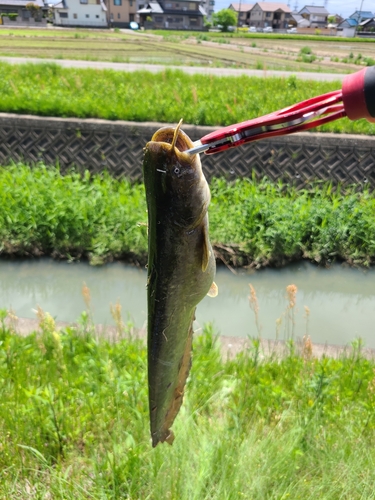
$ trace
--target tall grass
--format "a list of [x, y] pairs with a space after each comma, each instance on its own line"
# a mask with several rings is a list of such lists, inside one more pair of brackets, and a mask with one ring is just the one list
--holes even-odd
[[[375, 262], [375, 194], [366, 188], [361, 192], [354, 188], [334, 190], [330, 184], [318, 184], [302, 190], [265, 180], [245, 179], [230, 183], [222, 179], [213, 179], [211, 183], [212, 201], [210, 207], [210, 236], [219, 257], [234, 265], [277, 265], [302, 258], [328, 263], [334, 259], [342, 259], [353, 263], [369, 265]], [[115, 180], [107, 174], [91, 175], [87, 172], [82, 176], [73, 172], [62, 177], [58, 169], [37, 165], [31, 168], [23, 164], [0, 168], [0, 253], [12, 255], [51, 255], [70, 259], [88, 257], [94, 264], [116, 257], [145, 263], [147, 252], [147, 218], [144, 188], [141, 184], [132, 185], [125, 179]]]
[[85, 314], [79, 322], [80, 326], [57, 331], [53, 319], [39, 309], [39, 331], [22, 338], [4, 324], [7, 311], [1, 310], [0, 348], [0, 430], [2, 437], [0, 449], [0, 489], [4, 499], [114, 499], [124, 498], [197, 500], [309, 498], [372, 498], [375, 475], [374, 428], [375, 362], [362, 357], [360, 343], [355, 344], [353, 351], [339, 358], [314, 358], [308, 348], [298, 355], [292, 342], [282, 358], [275, 355], [262, 360], [257, 343], [232, 360], [222, 360], [211, 328], [207, 326], [201, 336], [195, 338], [193, 365], [182, 408], [174, 425], [176, 437], [173, 446], [161, 445], [152, 450], [149, 433], [145, 349], [140, 341], [127, 339], [124, 330], [116, 344], [97, 338]]
[[354, 187], [343, 191], [339, 188], [334, 190], [329, 183], [318, 184], [309, 188], [298, 190], [280, 183], [275, 183], [265, 180], [259, 182], [247, 179], [239, 180], [230, 185], [224, 179], [216, 179], [211, 183], [212, 201], [210, 212], [210, 225], [214, 243], [230, 243], [235, 246], [237, 257], [243, 255], [244, 261], [239, 258], [238, 263], [278, 264], [303, 257], [326, 263], [336, 258], [368, 265], [374, 261], [375, 249], [374, 231], [375, 209], [375, 194], [366, 189], [358, 193]]
[[[305, 99], [340, 88], [341, 82], [307, 82], [292, 78], [216, 77], [205, 75], [188, 75], [180, 71], [167, 70], [156, 74], [141, 72], [128, 73], [105, 70], [63, 68], [53, 64], [34, 64], [10, 65], [3, 62], [0, 67], [0, 112], [24, 113], [48, 116], [91, 118], [95, 117], [112, 120], [122, 120], [168, 122], [178, 122], [182, 116], [185, 123], [204, 125], [228, 125], [272, 112]], [[321, 130], [337, 132], [374, 134], [375, 130], [374, 125], [362, 120], [351, 122], [347, 119], [343, 119], [323, 126]]]
[[141, 224], [147, 218], [143, 186], [137, 185], [133, 186], [126, 180], [119, 181], [112, 178], [107, 174], [92, 176], [87, 172], [82, 176], [73, 172], [64, 176], [60, 175], [59, 168], [47, 168], [40, 164], [32, 168], [20, 165], [15, 165], [0, 169], [0, 240], [2, 253], [28, 255], [52, 254], [57, 257], [78, 258], [83, 255], [97, 261], [106, 256], [128, 258], [133, 256], [145, 260], [147, 245], [146, 227]]

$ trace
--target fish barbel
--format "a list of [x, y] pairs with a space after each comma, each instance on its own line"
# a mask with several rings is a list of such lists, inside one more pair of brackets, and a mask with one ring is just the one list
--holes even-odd
[[217, 295], [217, 288], [213, 281], [215, 273], [215, 260], [208, 234], [208, 218], [207, 211], [210, 200], [210, 190], [202, 171], [199, 155], [190, 155], [184, 152], [192, 147], [193, 143], [185, 133], [180, 130], [181, 121], [177, 128], [167, 127], [159, 129], [145, 148], [143, 167], [148, 213], [148, 276], [147, 287], [148, 309], [148, 380], [151, 436], [153, 447], [164, 441], [172, 444], [174, 437], [171, 427], [182, 404], [185, 384], [190, 370], [193, 329], [196, 306], [208, 292], [211, 296]]

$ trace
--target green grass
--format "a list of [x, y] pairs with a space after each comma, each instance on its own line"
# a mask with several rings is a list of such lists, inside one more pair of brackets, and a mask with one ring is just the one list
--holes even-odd
[[[297, 40], [330, 42], [337, 41], [347, 43], [374, 43], [375, 40], [370, 38], [351, 38], [320, 35], [308, 35], [273, 33], [249, 33], [240, 29], [238, 32], [229, 32], [225, 33], [221, 32], [205, 32], [204, 34], [211, 39], [221, 38], [222, 37], [230, 39], [245, 38], [245, 39], [250, 38], [282, 40]], [[186, 38], [189, 36], [197, 36], [197, 31], [185, 31], [181, 35], [181, 31], [173, 30], [146, 30], [147, 33], [161, 36], [164, 38]]]
[[233, 500], [242, 499], [372, 499], [375, 478], [374, 422], [375, 386], [375, 362], [362, 357], [359, 341], [351, 353], [337, 359], [312, 357], [307, 345], [301, 356], [290, 342], [282, 358], [275, 355], [262, 360], [258, 342], [254, 340], [251, 348], [232, 360], [222, 361], [210, 327], [205, 328], [203, 335], [195, 338], [193, 364], [182, 408], [173, 427], [177, 438], [172, 447], [165, 444], [152, 449], [149, 434], [145, 346], [139, 341], [126, 339], [122, 333], [116, 343], [95, 338], [85, 312], [80, 320], [80, 326], [56, 332], [53, 318], [39, 310], [40, 331], [22, 338], [3, 325], [7, 311], [0, 310], [0, 429], [2, 437], [0, 449], [0, 490], [3, 499], [126, 499]]
[[[212, 200], [210, 208], [210, 237], [220, 257], [235, 265], [278, 265], [304, 257], [324, 264], [338, 258], [357, 264], [369, 265], [375, 262], [375, 194], [365, 189], [359, 193], [357, 188], [333, 191], [331, 184], [319, 184], [298, 190], [286, 185], [248, 179], [229, 183], [222, 179], [214, 179], [211, 183]], [[147, 249], [147, 218], [144, 188], [141, 184], [132, 185], [126, 179], [116, 180], [107, 175], [90, 175], [87, 171], [83, 177], [73, 172], [62, 177], [58, 169], [37, 165], [31, 168], [23, 165], [12, 165], [0, 169], [0, 250], [3, 255], [49, 255], [71, 259], [87, 257], [95, 264], [115, 257], [146, 263]]]
[[210, 212], [211, 235], [214, 242], [225, 242], [234, 244], [238, 259], [233, 259], [235, 264], [280, 264], [303, 257], [319, 262], [329, 262], [335, 258], [368, 265], [374, 262], [375, 250], [375, 224], [375, 194], [366, 189], [362, 192], [358, 192], [356, 187], [343, 191], [339, 188], [335, 191], [330, 184], [324, 183], [298, 190], [281, 183], [277, 184], [267, 181], [239, 180], [232, 185], [221, 179], [216, 179], [212, 184], [212, 202]]
[[[146, 72], [125, 73], [110, 70], [76, 69], [64, 69], [55, 64], [27, 64], [15, 66], [3, 63], [0, 67], [0, 112], [24, 113], [45, 116], [90, 118], [94, 117], [113, 120], [149, 121], [177, 123], [182, 116], [185, 123], [204, 125], [228, 125], [272, 112], [305, 99], [340, 88], [341, 82], [325, 82], [301, 81], [294, 77], [285, 78], [216, 77], [204, 75], [188, 75], [180, 71], [167, 70], [153, 75]], [[352, 122], [347, 119], [342, 119], [320, 127], [321, 131], [367, 134], [375, 134], [375, 126], [364, 120]]]
[[146, 209], [143, 186], [132, 186], [126, 181], [116, 181], [108, 175], [91, 176], [87, 171], [83, 177], [73, 173], [63, 176], [55, 168], [49, 169], [39, 165], [32, 169], [27, 167], [14, 165], [0, 170], [1, 202], [3, 210], [0, 216], [0, 236], [2, 253], [14, 253], [23, 255], [43, 253], [68, 258], [78, 258], [83, 255], [93, 258], [94, 262], [104, 256], [131, 258], [133, 254], [144, 261], [147, 252], [146, 239], [146, 228], [138, 224], [146, 219]]

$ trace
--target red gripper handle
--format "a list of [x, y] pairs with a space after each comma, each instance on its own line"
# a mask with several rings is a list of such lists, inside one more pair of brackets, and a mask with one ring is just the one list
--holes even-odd
[[354, 120], [364, 118], [370, 122], [375, 123], [375, 66], [372, 66], [355, 73], [346, 76], [343, 81], [342, 90], [342, 97], [345, 111], [349, 119]]

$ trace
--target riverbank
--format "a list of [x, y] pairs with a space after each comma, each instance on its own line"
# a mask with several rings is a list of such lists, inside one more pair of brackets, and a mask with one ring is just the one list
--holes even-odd
[[371, 497], [375, 478], [374, 423], [374, 361], [363, 356], [359, 344], [351, 352], [337, 358], [313, 358], [309, 343], [305, 342], [302, 355], [298, 355], [291, 344], [284, 358], [271, 357], [262, 361], [256, 341], [250, 351], [243, 351], [233, 359], [223, 360], [214, 342], [214, 332], [209, 328], [194, 339], [194, 359], [182, 407], [172, 428], [176, 436], [173, 446], [160, 445], [153, 450], [150, 443], [147, 392], [146, 350], [142, 341], [124, 339], [114, 342], [96, 338], [88, 322], [83, 320], [78, 328], [69, 327], [59, 332], [51, 317], [39, 310], [40, 332], [23, 337], [0, 325], [0, 420], [3, 439], [0, 450], [0, 488], [5, 498], [59, 498], [67, 500], [135, 498], [197, 500], [208, 498], [212, 500], [247, 498], [262, 500], [266, 498], [319, 498], [322, 492], [329, 499]]
[[[375, 241], [372, 237], [375, 231], [375, 194], [366, 188], [350, 187], [345, 189], [326, 183], [311, 185], [300, 191], [287, 184], [273, 183], [267, 180], [245, 179], [229, 182], [223, 179], [212, 179], [210, 186], [212, 197], [209, 209], [210, 225], [210, 236], [217, 258], [229, 267], [248, 267], [281, 266], [304, 258], [325, 266], [335, 260], [345, 261], [352, 265], [371, 266], [375, 261]], [[147, 260], [147, 218], [144, 188], [142, 184], [132, 183], [125, 179], [116, 180], [106, 173], [93, 175], [86, 171], [82, 176], [74, 171], [61, 176], [59, 169], [39, 164], [31, 167], [20, 164], [0, 168], [0, 253], [5, 256], [36, 256], [47, 255], [70, 260], [88, 258], [93, 265], [118, 259], [144, 266]]]
[[[281, 359], [290, 354], [290, 342], [279, 340], [254, 339], [232, 336], [217, 335], [214, 337], [218, 346], [223, 360], [232, 360], [241, 353], [245, 355], [253, 352], [259, 340], [259, 355], [260, 359], [265, 360], [274, 358]], [[319, 359], [326, 357], [338, 359], [344, 356], [352, 356], [358, 349], [358, 340], [353, 341], [351, 345], [347, 345], [321, 344], [312, 342], [310, 338], [305, 337], [296, 339], [293, 349], [297, 356], [303, 356], [307, 348], [311, 357]], [[96, 324], [94, 328], [96, 338], [113, 342], [117, 342], [123, 338], [131, 340], [140, 340], [145, 346], [147, 337], [147, 331], [143, 328], [136, 328], [132, 327], [125, 335], [119, 335], [118, 327], [100, 324]], [[27, 336], [40, 331], [40, 321], [37, 319], [14, 317], [9, 320], [9, 316], [6, 321], [6, 325], [13, 328], [16, 333], [21, 336]], [[375, 349], [361, 346], [360, 350], [361, 354], [365, 359], [375, 360]], [[57, 321], [56, 326], [57, 332], [70, 327], [79, 328], [79, 323], [71, 323]], [[195, 337], [202, 335], [202, 331], [195, 333]]]

